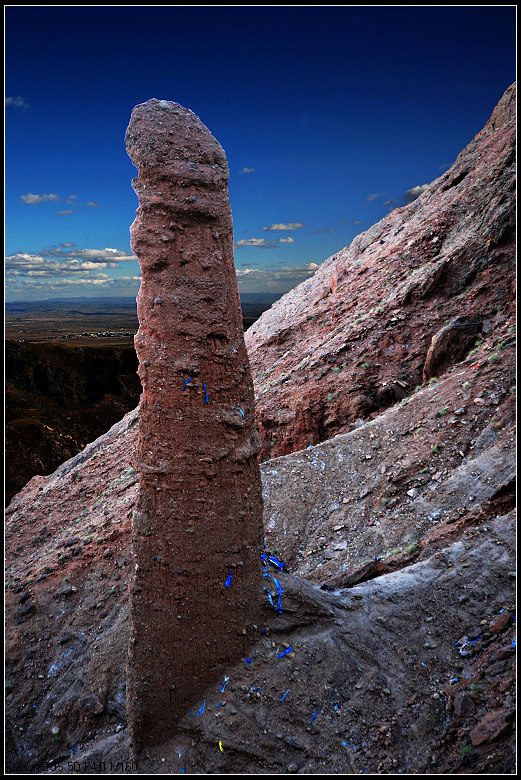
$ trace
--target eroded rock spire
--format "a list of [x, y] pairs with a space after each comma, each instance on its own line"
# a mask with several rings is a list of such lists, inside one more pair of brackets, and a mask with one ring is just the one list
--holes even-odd
[[138, 443], [139, 497], [133, 521], [133, 540], [136, 568], [131, 594], [132, 627], [127, 679], [128, 721], [135, 750], [167, 740], [176, 724], [221, 672], [245, 654], [260, 626], [261, 592], [262, 494], [257, 454], [261, 445], [254, 424], [254, 393], [245, 346], [239, 297], [233, 261], [232, 218], [227, 190], [228, 166], [224, 151], [209, 131], [192, 112], [173, 102], [153, 99], [134, 108], [126, 135], [126, 148], [140, 175], [132, 182], [140, 203], [131, 231], [131, 245], [141, 264], [142, 282], [138, 297], [139, 330], [135, 338], [142, 387]]

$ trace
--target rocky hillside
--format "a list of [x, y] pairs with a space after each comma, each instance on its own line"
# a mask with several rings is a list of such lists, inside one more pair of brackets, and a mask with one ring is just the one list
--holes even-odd
[[[288, 453], [262, 463], [267, 553], [264, 621], [248, 657], [225, 673], [186, 714], [171, 741], [138, 757], [141, 773], [423, 773], [515, 773], [515, 321], [513, 307], [513, 184], [507, 150], [512, 148], [514, 89], [510, 87], [489, 122], [451, 169], [414, 203], [389, 215], [262, 316], [249, 337], [252, 363], [271, 381], [258, 378], [259, 414], [267, 454], [287, 447]], [[138, 486], [134, 460], [138, 421], [137, 409], [50, 476], [33, 478], [8, 506], [6, 521], [6, 700], [8, 771], [55, 767], [93, 773], [131, 771], [125, 709], [125, 665], [129, 633], [128, 590], [132, 568], [131, 521]], [[415, 256], [418, 264], [416, 273], [390, 251], [391, 240]], [[320, 327], [318, 313], [326, 307], [336, 319]], [[299, 409], [292, 418], [289, 387]], [[313, 408], [325, 422], [313, 428]], [[352, 308], [362, 306], [356, 327]], [[357, 252], [348, 268], [341, 260]], [[260, 362], [264, 332], [266, 363]], [[384, 281], [388, 264], [394, 275]], [[369, 298], [384, 293], [377, 305]], [[419, 251], [431, 247], [427, 260]], [[324, 424], [335, 413], [337, 423]]]
[[326, 440], [349, 430], [357, 419], [372, 417], [414, 392], [415, 388], [455, 364], [473, 348], [483, 332], [491, 336], [495, 322], [512, 316], [515, 272], [515, 84], [504, 95], [486, 126], [460, 154], [452, 167], [411, 204], [398, 208], [321, 265], [314, 276], [285, 295], [248, 330], [246, 338], [255, 386], [259, 428], [263, 441], [262, 458], [283, 455]]

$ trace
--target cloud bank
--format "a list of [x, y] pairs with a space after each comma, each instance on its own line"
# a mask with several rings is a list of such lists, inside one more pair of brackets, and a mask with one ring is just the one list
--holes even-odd
[[94, 288], [103, 287], [112, 294], [123, 287], [128, 291], [129, 284], [134, 285], [140, 280], [140, 276], [118, 276], [104, 271], [120, 269], [123, 262], [137, 262], [137, 258], [130, 252], [111, 248], [97, 249], [75, 249], [73, 244], [68, 243], [51, 249], [45, 249], [37, 253], [26, 253], [20, 252], [5, 257], [5, 273], [6, 293], [11, 297], [16, 294], [40, 292], [50, 295], [77, 285], [83, 288]]
[[274, 292], [285, 292], [291, 289], [301, 282], [311, 277], [320, 265], [311, 262], [301, 266], [274, 268], [252, 268], [248, 267], [236, 270], [237, 277], [240, 291], [245, 292], [269, 291]]

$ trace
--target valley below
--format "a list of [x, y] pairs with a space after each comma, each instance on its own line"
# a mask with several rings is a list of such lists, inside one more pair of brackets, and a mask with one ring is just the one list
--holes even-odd
[[[138, 327], [135, 299], [102, 299], [91, 302], [87, 300], [19, 302], [6, 304], [5, 385], [6, 421], [5, 434], [6, 478], [5, 496], [6, 504], [36, 474], [49, 474], [63, 462], [79, 452], [90, 442], [106, 431], [138, 403], [142, 388], [137, 373], [138, 363], [134, 347], [134, 335]], [[246, 330], [277, 298], [269, 295], [243, 295], [243, 325]]]

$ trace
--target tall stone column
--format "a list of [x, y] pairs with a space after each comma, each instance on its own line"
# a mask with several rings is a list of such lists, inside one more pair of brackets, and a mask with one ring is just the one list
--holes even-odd
[[133, 522], [133, 545], [136, 564], [131, 593], [132, 624], [127, 677], [128, 720], [134, 751], [167, 740], [178, 721], [227, 667], [246, 655], [260, 624], [261, 596], [262, 492], [257, 455], [261, 445], [254, 423], [254, 392], [245, 345], [239, 296], [233, 261], [233, 227], [227, 187], [229, 172], [224, 150], [195, 114], [173, 102], [153, 99], [134, 108], [126, 135], [126, 149], [140, 175], [132, 182], [140, 203], [131, 231], [131, 245], [141, 264], [142, 282], [138, 297], [139, 328], [135, 342], [143, 391], [140, 409], [138, 452], [139, 496]]

